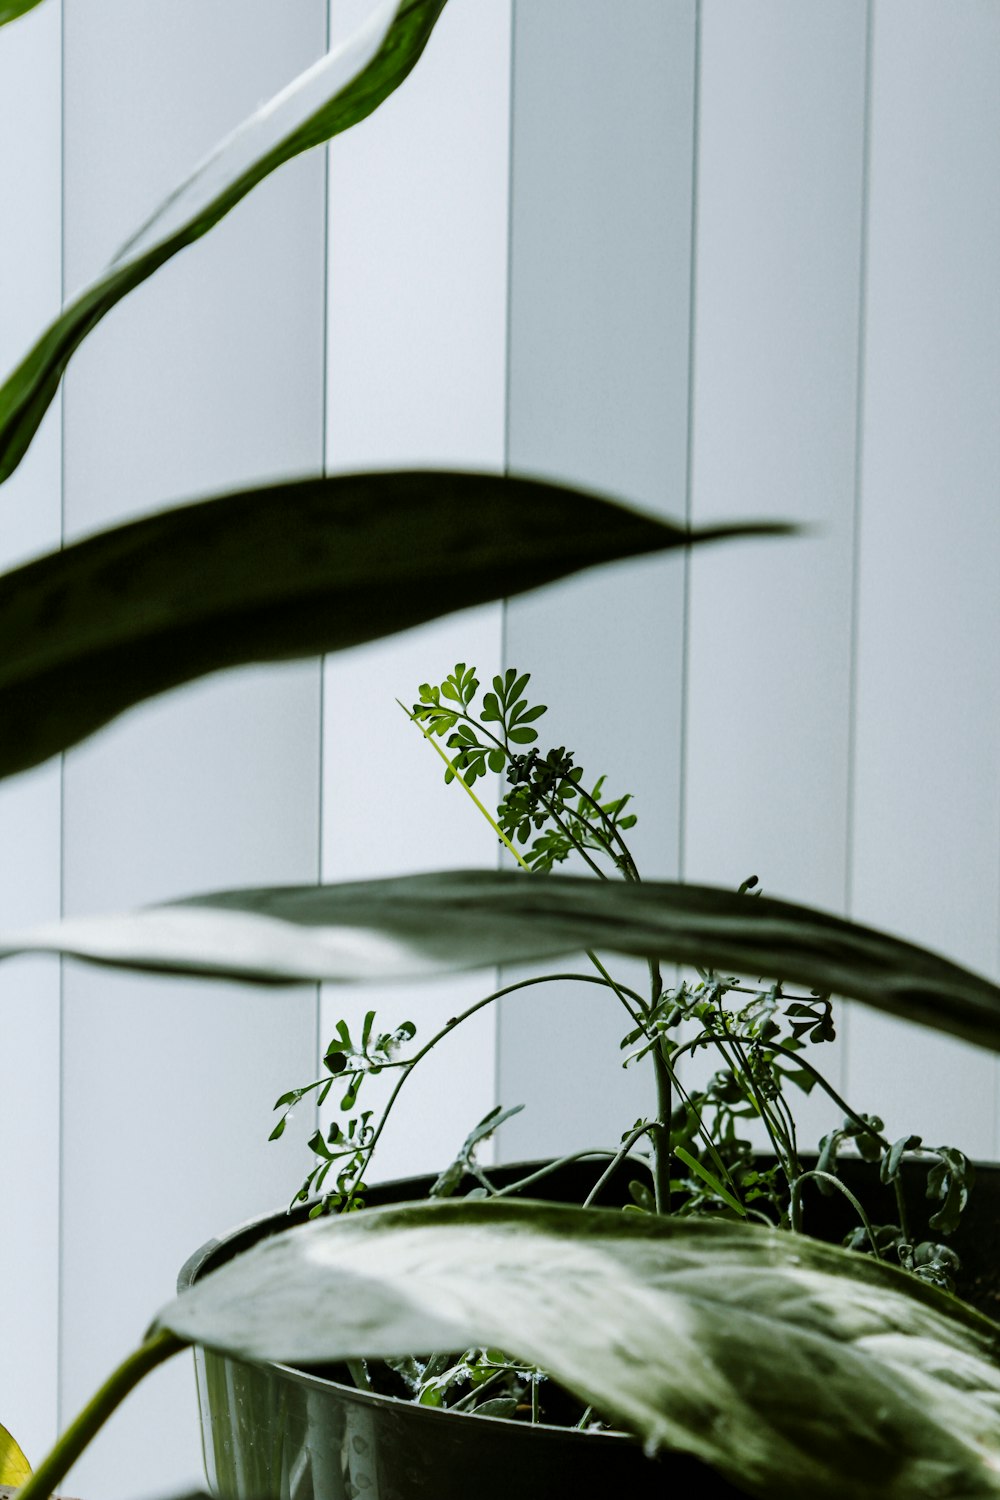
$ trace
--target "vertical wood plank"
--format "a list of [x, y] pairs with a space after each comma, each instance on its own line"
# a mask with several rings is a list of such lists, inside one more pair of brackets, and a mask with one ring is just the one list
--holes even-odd
[[[803, 7], [790, 0], [759, 0], [738, 8], [706, 0], [702, 19], [691, 518], [702, 524], [726, 517], [791, 519], [813, 528], [807, 538], [724, 545], [692, 556], [685, 776], [685, 878], [736, 888], [753, 873], [770, 893], [842, 911], [846, 882], [856, 423], [864, 149], [866, 18], [864, 3]], [[805, 1146], [840, 1118], [820, 1093], [795, 1103]], [[842, 1060], [826, 1047], [813, 1058], [840, 1085]]]
[[[140, 1334], [191, 1249], [229, 1223], [287, 1200], [294, 1185], [294, 1145], [267, 1146], [271, 1103], [287, 1081], [312, 1065], [317, 999], [307, 991], [264, 995], [240, 988], [102, 975], [67, 966], [64, 983], [63, 1416], [68, 1418]], [[321, 155], [293, 163], [109, 317], [76, 358], [65, 391], [66, 525], [71, 535], [156, 506], [287, 472], [318, 471], [322, 462], [324, 178]], [[319, 667], [309, 664], [228, 675], [148, 704], [67, 757], [65, 777], [65, 907], [69, 914], [116, 908], [218, 886], [315, 879], [318, 869]], [[70, 290], [98, 268], [124, 236], [219, 136], [324, 50], [326, 29], [324, 0], [308, 0], [290, 13], [261, 3], [135, 7], [121, 0], [91, 0], [66, 15], [66, 280]], [[197, 1482], [201, 1467], [192, 1381], [185, 1360], [158, 1372], [81, 1461], [67, 1485], [76, 1493], [123, 1497]]]
[[[995, 977], [1000, 957], [1000, 699], [997, 666], [1000, 656], [1000, 429], [996, 420], [1000, 373], [1000, 10], [987, 4], [952, 7], [881, 0], [875, 9], [861, 545], [853, 891], [856, 916], [892, 928]], [[982, 1157], [997, 1150], [996, 1063], [985, 1053], [891, 1021], [859, 1016], [850, 1038], [849, 1076], [856, 1095], [890, 1093], [889, 1131], [914, 1130]]]
[[[57, 962], [11, 965], [0, 973], [0, 1031], [4, 1060], [4, 1093], [0, 1127], [0, 1196], [7, 1208], [0, 1246], [0, 1282], [5, 1287], [4, 1359], [0, 1367], [0, 1420], [15, 1434], [31, 1461], [37, 1461], [56, 1437], [58, 1380], [59, 971]], [[13, 366], [59, 307], [61, 284], [61, 6], [54, 2], [0, 33], [0, 372]], [[58, 919], [60, 907], [60, 778], [57, 764], [0, 786], [0, 919], [6, 926]], [[60, 415], [57, 401], [25, 462], [0, 493], [0, 561], [5, 568], [59, 545], [61, 497]]]
[[[657, 512], [683, 517], [686, 502], [695, 6], [643, 0], [621, 8], [585, 0], [571, 7], [545, 0], [515, 4], [508, 466], [604, 489]], [[607, 771], [609, 793], [633, 792], [639, 823], [630, 842], [645, 874], [670, 877], [678, 870], [679, 744], [683, 639], [683, 563], [670, 559], [628, 565], [609, 575], [573, 581], [507, 607], [504, 663], [533, 673], [532, 690], [551, 710], [540, 726], [542, 747], [565, 743], [593, 777]], [[500, 1100], [530, 1106], [503, 1130], [503, 1152], [508, 1157], [611, 1145], [646, 1104], [645, 1079], [617, 1070], [618, 1041], [627, 1022], [613, 1001], [553, 987], [505, 1005], [500, 1032]], [[560, 1099], [556, 1115], [545, 1096], [554, 1083]]]
[[[365, 123], [331, 147], [327, 465], [334, 470], [440, 465], [500, 471], [504, 462], [510, 0], [447, 7], [419, 64], [402, 89]], [[441, 681], [459, 660], [477, 665], [486, 682], [500, 667], [501, 609], [492, 605], [329, 660], [325, 667], [324, 766], [324, 879], [348, 879], [439, 868], [494, 865], [495, 838], [458, 788], [444, 786], [439, 761], [395, 703], [415, 701], [421, 681]], [[449, 1161], [471, 1127], [492, 1107], [494, 1091], [494, 1018], [488, 1009], [455, 1033], [413, 1076], [376, 1157], [375, 1177], [438, 1169]], [[354, 1027], [369, 1007], [389, 1026], [410, 1018], [418, 1025], [418, 1042], [494, 986], [488, 973], [418, 987], [352, 990], [327, 986], [323, 1003], [323, 1043], [341, 1015]], [[337, 32], [359, 19], [360, 6], [335, 4], [332, 14]], [[367, 1105], [381, 1095], [376, 1082]]]

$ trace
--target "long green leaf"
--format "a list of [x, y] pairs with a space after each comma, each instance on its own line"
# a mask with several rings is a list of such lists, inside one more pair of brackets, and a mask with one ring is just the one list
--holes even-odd
[[42, 0], [0, 0], [0, 27], [34, 9]]
[[669, 1447], [693, 1453], [749, 1492], [773, 1500], [922, 1500], [925, 1496], [983, 1497], [1000, 1495], [1000, 1328], [959, 1302], [887, 1266], [795, 1235], [753, 1227], [524, 1203], [449, 1200], [320, 1220], [268, 1240], [216, 1271], [161, 1312], [154, 1327], [240, 1357], [308, 1363], [362, 1356], [391, 1356], [490, 1344], [541, 1366], [598, 1410], [643, 1437], [649, 1448]]
[[334, 886], [285, 887], [224, 892], [117, 916], [84, 918], [0, 937], [0, 958], [24, 952], [54, 952], [127, 968], [269, 982], [395, 980], [555, 956], [590, 948], [709, 967], [728, 973], [782, 980], [860, 1000], [886, 1013], [919, 1021], [1000, 1051], [1000, 986], [933, 953], [884, 933], [812, 909], [765, 897], [751, 899], [728, 890], [657, 882], [626, 883], [557, 874], [535, 879], [516, 872], [474, 870], [420, 875]]
[[358, 32], [311, 67], [259, 109], [221, 143], [124, 246], [110, 266], [64, 309], [0, 389], [0, 482], [8, 477], [19, 463], [52, 400], [69, 359], [82, 341], [111, 308], [179, 251], [206, 233], [265, 177], [294, 156], [337, 135], [370, 115], [405, 79], [420, 56], [446, 0], [383, 0]]
[[283, 484], [171, 510], [98, 535], [0, 578], [0, 777], [32, 766], [77, 742], [129, 707], [159, 692], [221, 668], [333, 651], [382, 636], [471, 605], [521, 592], [598, 563], [734, 534], [788, 530], [767, 525], [689, 531], [576, 490], [529, 480], [429, 471], [351, 476]]

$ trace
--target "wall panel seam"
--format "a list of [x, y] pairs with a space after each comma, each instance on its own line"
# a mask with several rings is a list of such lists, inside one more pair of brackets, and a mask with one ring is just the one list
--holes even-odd
[[[859, 238], [853, 484], [848, 668], [843, 900], [845, 916], [852, 913], [854, 901], [857, 731], [860, 606], [861, 531], [866, 383], [868, 275], [873, 59], [873, 0], [866, 0], [864, 58], [864, 87]], [[846, 1075], [851, 1020], [849, 1007], [841, 1019], [841, 1087], [846, 1090], [849, 1084]]]
[[851, 594], [850, 605], [844, 887], [844, 910], [847, 915], [852, 912], [854, 891], [854, 830], [856, 810], [856, 773], [862, 501], [866, 383], [869, 212], [870, 205], [871, 128], [873, 65], [873, 0], [866, 1], [864, 108], [862, 139], [861, 205], [859, 239], [854, 456], [852, 527]]
[[[690, 216], [687, 397], [686, 461], [685, 484], [685, 522], [690, 527], [693, 517], [694, 404], [695, 390], [698, 215], [699, 155], [701, 115], [701, 38], [702, 0], [695, 0], [694, 21]], [[688, 717], [690, 650], [691, 551], [685, 551], [683, 557], [682, 587], [681, 668], [678, 733], [679, 744], [678, 794], [677, 879], [684, 882], [686, 871]]]
[[[510, 474], [510, 416], [511, 412], [513, 271], [515, 138], [517, 0], [510, 0], [509, 11], [510, 25], [509, 34], [507, 187], [505, 340], [504, 349], [503, 471]], [[493, 1012], [493, 1106], [501, 1100], [501, 1037], [503, 1021], [503, 1009], [498, 1005]], [[500, 626], [499, 659], [501, 672], [506, 671], [508, 646], [508, 600], [500, 600]], [[503, 867], [502, 847], [498, 843], [495, 852], [495, 863], [498, 870]], [[495, 988], [500, 987], [502, 970], [498, 967], [494, 972]]]
[[[330, 148], [328, 144], [323, 146], [322, 287], [322, 335], [320, 422], [320, 470], [326, 476], [329, 470], [329, 371], [331, 324], [330, 278], [330, 224], [332, 208], [332, 162]], [[318, 780], [316, 849], [317, 859], [316, 884], [323, 884], [325, 865], [325, 765], [326, 759], [325, 726], [325, 655], [319, 658], [318, 703], [318, 748], [317, 771]], [[322, 1035], [322, 985], [316, 985], [315, 992], [314, 1048], [317, 1060], [325, 1050]], [[328, 0], [325, 17], [325, 47], [328, 52], [332, 44], [332, 6], [335, 0]], [[320, 1112], [318, 1103], [314, 1103], [314, 1128], [320, 1128]]]

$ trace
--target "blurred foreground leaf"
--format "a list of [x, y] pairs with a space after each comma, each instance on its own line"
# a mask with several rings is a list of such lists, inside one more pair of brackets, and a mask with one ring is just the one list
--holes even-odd
[[912, 1019], [1000, 1051], [1000, 987], [945, 958], [886, 934], [819, 911], [766, 897], [751, 899], [728, 890], [659, 882], [619, 882], [556, 874], [538, 880], [519, 872], [473, 870], [427, 874], [331, 886], [284, 887], [224, 892], [116, 916], [95, 916], [0, 936], [0, 958], [24, 952], [55, 952], [122, 967], [267, 982], [395, 980], [559, 956], [589, 948], [690, 964], [753, 978], [781, 979], [865, 1002], [886, 1013]]
[[205, 1278], [161, 1312], [154, 1327], [243, 1358], [309, 1363], [490, 1345], [542, 1367], [597, 1410], [641, 1436], [651, 1450], [663, 1446], [692, 1453], [753, 1494], [773, 1500], [917, 1500], [926, 1496], [983, 1497], [1000, 1495], [1000, 1375], [996, 1326], [963, 1304], [882, 1264], [799, 1236], [758, 1227], [518, 1202], [446, 1200], [322, 1219], [267, 1240]]
[[[0, 482], [8, 477], [18, 465], [53, 398], [70, 357], [105, 314], [174, 255], [206, 233], [265, 177], [301, 152], [326, 141], [367, 117], [403, 82], [419, 58], [446, 0], [382, 0], [355, 34], [320, 59], [234, 130], [156, 210], [103, 272], [66, 306], [0, 389]], [[30, 7], [26, 4], [0, 0], [0, 23]]]
[[765, 523], [690, 531], [581, 491], [532, 480], [466, 473], [423, 471], [360, 474], [279, 484], [180, 507], [98, 534], [0, 577], [0, 778], [35, 765], [84, 738], [134, 703], [223, 667], [321, 654], [371, 640], [468, 606], [516, 594], [599, 563], [727, 536], [788, 531]]
[[33, 9], [39, 4], [41, 0], [0, 0], [0, 27], [16, 19]]

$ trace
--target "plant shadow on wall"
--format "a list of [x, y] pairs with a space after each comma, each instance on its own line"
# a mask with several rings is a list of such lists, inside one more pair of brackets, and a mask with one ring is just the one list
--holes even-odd
[[[742, 892], [634, 880], [627, 851], [627, 805], [576, 777], [574, 766], [519, 749], [533, 721], [513, 677], [501, 678], [477, 723], [505, 726], [504, 759], [516, 772], [500, 831], [533, 833], [527, 863], [544, 864], [565, 836], [601, 873], [457, 872], [336, 886], [232, 891], [5, 936], [0, 956], [42, 951], [141, 970], [275, 983], [415, 977], [591, 950], [613, 1003], [628, 1002], [630, 1041], [658, 1076], [658, 1112], [626, 1134], [625, 1147], [650, 1146], [651, 1175], [636, 1188], [633, 1212], [474, 1194], [323, 1216], [258, 1243], [176, 1298], [23, 1487], [26, 1500], [50, 1493], [111, 1411], [146, 1371], [191, 1344], [244, 1360], [320, 1364], [378, 1359], [400, 1363], [433, 1350], [483, 1350], [480, 1389], [510, 1356], [532, 1400], [539, 1372], [656, 1453], [693, 1454], [743, 1491], [763, 1496], [982, 1496], [1000, 1494], [1000, 1372], [997, 1325], [940, 1286], [949, 1257], [928, 1251], [921, 1274], [754, 1221], [754, 1203], [796, 1223], [801, 1162], [786, 1161], [787, 1207], [776, 1179], [755, 1181], [719, 1147], [740, 1101], [717, 1097], [719, 1133], [705, 1140], [673, 1070], [675, 1008], [690, 1012], [712, 1046], [728, 1047], [755, 1110], [785, 1131], [774, 1136], [779, 1161], [792, 1137], [772, 1091], [782, 1067], [802, 1068], [802, 1036], [828, 1027], [827, 995], [845, 996], [1000, 1050], [1000, 989], [928, 951], [819, 912]], [[527, 478], [420, 472], [297, 481], [179, 507], [88, 539], [0, 579], [0, 774], [16, 774], [69, 747], [152, 695], [222, 668], [339, 650], [470, 605], [519, 593], [597, 564], [787, 527], [745, 525], [697, 531], [644, 516], [615, 501]], [[115, 303], [212, 226], [272, 169], [364, 118], [406, 78], [428, 39], [445, 0], [380, 5], [369, 22], [230, 137], [132, 238], [108, 270], [71, 302], [0, 388], [0, 478], [22, 458], [77, 345]], [[499, 765], [499, 745], [462, 738], [470, 678], [458, 673], [413, 710], [437, 741], [443, 728], [466, 780], [473, 764]], [[368, 1070], [391, 1063], [404, 1034], [341, 1035], [328, 1067], [354, 1092]], [[907, 1143], [882, 1141], [872, 1120], [850, 1114], [850, 1127], [894, 1178]], [[649, 964], [649, 993], [627, 992], [606, 970], [607, 953], [639, 956]], [[933, 1168], [945, 1215], [962, 1199], [962, 1158], [944, 1153]], [[663, 989], [659, 963], [698, 967], [704, 988]], [[718, 1210], [704, 1217], [668, 1212], [681, 1193]], [[438, 1413], [443, 1421], [491, 1431], [487, 1419]], [[0, 24], [33, 7], [0, 4]], [[339, 1138], [323, 1140], [343, 1173]], [[475, 1131], [458, 1164], [474, 1165]], [[730, 977], [750, 976], [748, 999]]]

